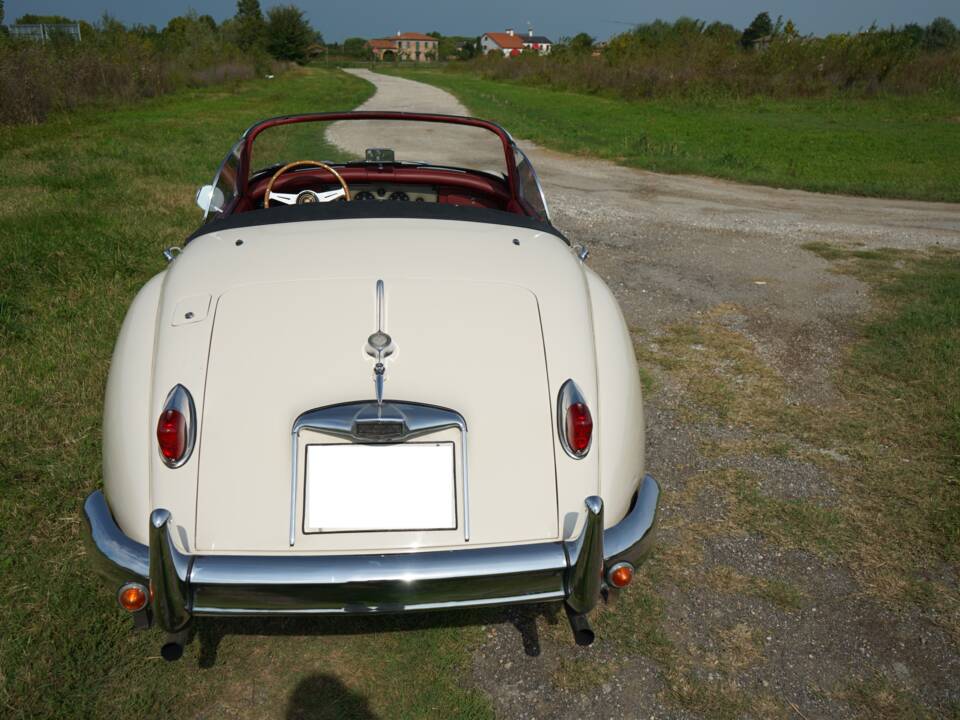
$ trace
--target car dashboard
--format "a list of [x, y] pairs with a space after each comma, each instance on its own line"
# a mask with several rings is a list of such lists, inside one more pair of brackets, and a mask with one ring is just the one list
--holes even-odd
[[439, 193], [435, 187], [426, 187], [422, 185], [388, 184], [352, 184], [350, 188], [353, 201], [383, 201], [390, 200], [394, 201], [427, 202], [435, 203], [439, 201]]

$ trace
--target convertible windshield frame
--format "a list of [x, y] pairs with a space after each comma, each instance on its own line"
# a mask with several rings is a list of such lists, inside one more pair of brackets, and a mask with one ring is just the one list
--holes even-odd
[[244, 142], [239, 171], [239, 195], [246, 195], [251, 173], [250, 160], [252, 156], [253, 144], [259, 134], [265, 130], [279, 126], [309, 122], [330, 122], [360, 120], [422, 122], [459, 125], [485, 129], [498, 137], [502, 145], [506, 170], [506, 180], [510, 196], [527, 205], [520, 191], [520, 180], [514, 151], [516, 144], [511, 135], [498, 124], [477, 118], [443, 114], [388, 111], [351, 111], [343, 112], [312, 113], [274, 117], [260, 121], [250, 126], [240, 138]]

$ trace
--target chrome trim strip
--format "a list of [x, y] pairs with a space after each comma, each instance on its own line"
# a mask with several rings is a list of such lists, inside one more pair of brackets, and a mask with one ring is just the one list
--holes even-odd
[[168, 468], [175, 469], [181, 467], [188, 462], [194, 449], [196, 438], [196, 411], [194, 401], [188, 389], [181, 384], [177, 384], [168, 393], [161, 411], [161, 415], [169, 410], [176, 410], [185, 418], [186, 426], [186, 448], [182, 457], [175, 461], [165, 458], [157, 445], [157, 451], [162, 461]]
[[[363, 401], [335, 405], [311, 410], [301, 415], [295, 420], [292, 430], [292, 467], [289, 539], [290, 547], [294, 546], [296, 537], [299, 464], [298, 439], [301, 430], [308, 429], [359, 443], [388, 442], [404, 442], [431, 433], [450, 428], [458, 428], [461, 435], [461, 455], [464, 515], [464, 539], [468, 542], [470, 538], [469, 499], [469, 472], [467, 458], [467, 424], [463, 416], [454, 411], [441, 407], [408, 402], [386, 401], [382, 404], [375, 402]], [[360, 433], [361, 428], [382, 423], [403, 428], [399, 433], [374, 435]]]
[[579, 454], [571, 448], [567, 435], [566, 422], [566, 412], [571, 405], [578, 403], [584, 404], [589, 412], [589, 405], [584, 397], [582, 392], [578, 386], [572, 379], [568, 379], [563, 385], [558, 393], [557, 408], [557, 430], [562, 448], [569, 457], [579, 460], [587, 456], [592, 446], [592, 434], [587, 448]]
[[189, 611], [189, 592], [188, 577], [191, 558], [180, 553], [173, 543], [169, 527], [171, 523], [171, 513], [164, 509], [156, 509], [150, 514], [149, 531], [149, 573], [153, 607], [158, 624], [164, 630], [171, 633], [178, 632], [188, 624], [191, 618]]
[[[402, 611], [390, 606], [379, 608], [367, 608], [362, 612], [373, 614], [386, 614], [400, 612], [412, 612], [507, 605], [547, 602], [564, 599], [564, 591], [560, 590], [498, 598], [461, 601], [429, 602], [403, 606]], [[193, 611], [194, 616], [277, 616], [353, 614], [358, 611], [347, 607], [290, 609], [280, 612], [272, 609], [226, 608], [196, 606]]]
[[377, 328], [375, 332], [368, 337], [365, 350], [369, 356], [373, 357], [376, 361], [374, 369], [375, 395], [378, 405], [382, 405], [383, 401], [384, 386], [386, 366], [383, 361], [395, 352], [395, 345], [390, 335], [383, 330], [384, 310], [384, 283], [382, 279], [378, 279], [376, 283], [376, 304]]
[[460, 429], [461, 433], [461, 454], [462, 466], [463, 488], [463, 505], [464, 527], [464, 542], [470, 542], [470, 501], [469, 482], [468, 459], [467, 450], [468, 444], [465, 420]]
[[586, 614], [595, 606], [599, 596], [603, 574], [602, 569], [604, 557], [604, 509], [602, 499], [598, 496], [590, 496], [584, 499], [587, 513], [585, 525], [578, 539], [573, 544], [567, 543], [571, 566], [568, 574], [567, 589], [567, 603], [577, 614]]
[[377, 320], [377, 327], [378, 331], [383, 331], [384, 289], [384, 282], [382, 279], [378, 279], [376, 283]]

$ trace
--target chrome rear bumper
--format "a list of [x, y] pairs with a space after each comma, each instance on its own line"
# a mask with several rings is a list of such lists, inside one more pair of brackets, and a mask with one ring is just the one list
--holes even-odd
[[177, 550], [169, 533], [170, 513], [156, 509], [150, 516], [150, 547], [132, 540], [116, 525], [102, 491], [91, 492], [84, 504], [88, 553], [96, 569], [115, 589], [129, 581], [150, 582], [153, 593], [152, 610], [159, 627], [173, 633], [184, 627], [192, 616], [227, 615], [403, 612], [422, 610], [563, 600], [577, 613], [587, 613], [597, 601], [604, 569], [624, 560], [639, 566], [652, 547], [660, 486], [648, 475], [641, 483], [631, 510], [618, 524], [603, 531], [603, 502], [597, 497], [586, 498], [587, 523], [576, 540], [487, 548], [372, 555], [326, 556], [257, 556], [185, 555]]

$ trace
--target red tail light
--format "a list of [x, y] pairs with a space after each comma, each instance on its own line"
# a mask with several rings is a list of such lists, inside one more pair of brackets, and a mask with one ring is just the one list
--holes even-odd
[[589, 449], [592, 437], [593, 423], [589, 409], [583, 401], [572, 404], [567, 410], [566, 423], [566, 433], [570, 448], [576, 455], [584, 454]]
[[192, 453], [196, 435], [196, 412], [192, 397], [184, 386], [178, 384], [169, 392], [157, 423], [156, 434], [160, 456], [165, 465], [171, 468], [178, 468], [187, 462]]
[[558, 431], [562, 446], [567, 454], [574, 459], [581, 459], [587, 455], [591, 446], [593, 426], [592, 416], [585, 398], [579, 388], [573, 380], [567, 380], [561, 388], [558, 399], [557, 416]]
[[185, 453], [187, 445], [187, 421], [183, 414], [175, 409], [165, 409], [161, 415], [157, 427], [157, 436], [160, 452], [164, 459], [174, 462], [181, 460]]

